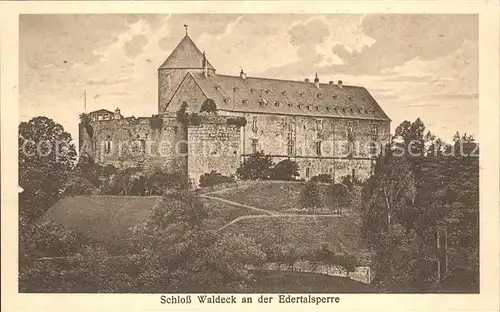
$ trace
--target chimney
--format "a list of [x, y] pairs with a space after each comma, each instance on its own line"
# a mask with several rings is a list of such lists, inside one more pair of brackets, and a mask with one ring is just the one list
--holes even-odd
[[333, 81], [329, 81], [329, 85], [333, 85], [335, 83]]
[[317, 73], [316, 73], [314, 81], [314, 84], [316, 88], [319, 88], [319, 79]]
[[304, 80], [307, 84], [308, 82], [309, 84], [310, 80], [309, 78], [305, 78]]
[[342, 80], [338, 80], [338, 87], [341, 88], [343, 87], [343, 83]]
[[240, 74], [240, 78], [244, 80], [245, 78], [246, 80], [246, 73], [244, 73], [243, 69], [241, 69]]
[[121, 119], [122, 118], [121, 113], [119, 108], [116, 108], [114, 114], [114, 119], [117, 120]]
[[205, 50], [203, 53], [203, 58], [202, 65], [204, 77], [207, 78], [208, 74], [208, 69], [207, 62], [205, 54]]

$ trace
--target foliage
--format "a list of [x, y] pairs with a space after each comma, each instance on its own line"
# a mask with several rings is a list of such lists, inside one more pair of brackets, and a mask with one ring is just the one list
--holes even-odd
[[200, 109], [200, 113], [206, 112], [207, 113], [212, 113], [216, 112], [217, 108], [217, 107], [215, 103], [212, 99], [208, 98], [202, 104]]
[[23, 261], [20, 271], [20, 292], [180, 292], [219, 292], [223, 290], [241, 291], [246, 290], [252, 281], [253, 274], [249, 269], [249, 265], [260, 265], [266, 256], [252, 240], [233, 234], [219, 234], [212, 231], [205, 231], [200, 227], [207, 215], [203, 205], [198, 198], [187, 192], [174, 192], [165, 196], [162, 202], [154, 208], [149, 219], [143, 224], [132, 229], [130, 239], [135, 249], [133, 254], [119, 255], [111, 255], [104, 248], [88, 242], [79, 247], [74, 257], [69, 260], [53, 261]]
[[345, 268], [349, 272], [353, 272], [357, 265], [357, 261], [354, 255], [346, 254], [338, 254], [330, 250], [327, 245], [323, 244], [320, 248], [316, 249], [313, 253], [314, 260], [322, 262], [333, 265], [339, 265]]
[[47, 117], [36, 117], [27, 122], [21, 122], [19, 126], [18, 148], [19, 166], [19, 186], [24, 190], [19, 198], [20, 216], [21, 223], [28, 223], [34, 221], [48, 209], [51, 205], [57, 201], [60, 195], [62, 186], [68, 178], [76, 160], [76, 150], [69, 133], [65, 132], [63, 127]]
[[[393, 291], [425, 292], [435, 290], [443, 291], [456, 289], [449, 281], [460, 281], [456, 274], [463, 274], [463, 267], [469, 276], [478, 276], [478, 271], [479, 229], [478, 215], [479, 209], [479, 161], [478, 157], [449, 153], [450, 148], [427, 143], [439, 141], [429, 131], [424, 137], [425, 127], [421, 121], [417, 120], [415, 125], [404, 121], [397, 132], [402, 139], [398, 144], [409, 144], [412, 138], [418, 143], [409, 148], [414, 152], [400, 155], [393, 146], [387, 146], [385, 154], [378, 158], [375, 167], [375, 174], [368, 181], [363, 190], [363, 212], [364, 230], [377, 254], [377, 272], [379, 287]], [[436, 233], [438, 229], [446, 229], [448, 242], [449, 271], [442, 276], [442, 283], [436, 284], [438, 278], [436, 267]], [[461, 284], [461, 290], [477, 291], [478, 285], [475, 278], [471, 278], [468, 285]], [[472, 143], [473, 138], [465, 135], [461, 136], [457, 133], [454, 144]]]
[[202, 117], [200, 116], [196, 113], [190, 113], [188, 117], [188, 124], [192, 126], [197, 126], [201, 125], [202, 121]]
[[318, 188], [318, 184], [314, 182], [307, 182], [301, 193], [300, 198], [300, 205], [305, 208], [311, 208], [315, 209], [321, 207], [322, 205], [320, 197], [319, 189]]
[[157, 170], [148, 177], [146, 183], [146, 192], [150, 195], [162, 195], [165, 191], [174, 190], [187, 190], [190, 186], [189, 180], [185, 174], [181, 172], [164, 172], [160, 170]]
[[201, 187], [208, 187], [221, 184], [230, 183], [235, 183], [234, 178], [226, 176], [223, 175], [215, 171], [211, 171], [210, 173], [205, 173], [204, 175], [200, 176], [199, 185]]
[[94, 130], [90, 122], [91, 121], [89, 115], [84, 113], [80, 114], [80, 121], [84, 127], [91, 140], [93, 138]]
[[62, 192], [63, 196], [71, 196], [88, 195], [92, 195], [99, 194], [100, 190], [92, 183], [88, 180], [83, 177], [72, 175], [69, 179], [62, 187]]
[[176, 120], [182, 124], [187, 125], [189, 116], [188, 112], [187, 114], [188, 105], [186, 101], [183, 101], [180, 108], [179, 109], [176, 113]]
[[278, 163], [272, 168], [271, 177], [272, 180], [293, 181], [299, 176], [299, 167], [297, 163], [288, 159], [286, 159]]
[[149, 120], [150, 127], [153, 129], [157, 129], [161, 130], [163, 126], [163, 118], [157, 114], [156, 115], [152, 115], [152, 116]]
[[237, 176], [244, 180], [267, 180], [271, 178], [272, 174], [272, 169], [274, 164], [269, 155], [266, 155], [262, 152], [256, 152], [246, 159], [244, 161], [237, 170]]
[[226, 121], [227, 124], [230, 125], [234, 125], [238, 127], [244, 127], [247, 125], [247, 121], [245, 117], [237, 117], [235, 118], [228, 118]]
[[327, 174], [320, 174], [316, 176], [314, 176], [310, 179], [312, 182], [329, 183], [333, 183], [333, 179], [332, 179], [331, 175]]

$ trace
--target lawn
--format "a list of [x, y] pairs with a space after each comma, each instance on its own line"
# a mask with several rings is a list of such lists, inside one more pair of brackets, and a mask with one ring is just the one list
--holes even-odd
[[207, 218], [204, 222], [204, 226], [208, 229], [214, 230], [218, 229], [227, 223], [241, 216], [248, 215], [256, 215], [261, 213], [254, 210], [232, 205], [212, 199], [202, 198], [201, 199], [208, 214]]
[[312, 217], [284, 217], [268, 217], [242, 220], [226, 228], [221, 231], [234, 232], [252, 238], [266, 248], [273, 249], [283, 248], [285, 246], [293, 246], [299, 255], [305, 259], [323, 246], [336, 253], [346, 252], [350, 254], [356, 254], [365, 253], [367, 249], [367, 242], [362, 238], [361, 227], [361, 222], [357, 216], [344, 216], [326, 217], [322, 216]]
[[[209, 195], [264, 209], [273, 212], [299, 213], [301, 208], [299, 203], [302, 189], [306, 186], [304, 182], [264, 181], [258, 181], [242, 184], [237, 187], [233, 187], [226, 190], [221, 190]], [[320, 194], [328, 194], [329, 185], [323, 184], [318, 185]], [[352, 210], [352, 207], [343, 207], [344, 212]], [[308, 213], [313, 213], [316, 211], [305, 211]], [[328, 209], [325, 213], [331, 212]], [[358, 201], [353, 201], [356, 205]]]

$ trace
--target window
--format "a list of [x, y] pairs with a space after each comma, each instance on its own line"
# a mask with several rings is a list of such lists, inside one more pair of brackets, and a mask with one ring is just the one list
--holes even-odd
[[372, 140], [376, 141], [378, 138], [379, 131], [379, 127], [378, 123], [373, 123], [372, 125], [372, 129], [371, 134]]
[[291, 132], [288, 133], [287, 142], [287, 151], [288, 155], [292, 155], [293, 154], [294, 144], [293, 137], [293, 133]]
[[317, 142], [316, 143], [316, 152], [317, 156], [321, 156], [322, 151], [321, 147], [321, 143], [323, 142], [319, 141]]
[[107, 154], [108, 153], [112, 150], [112, 140], [111, 142], [108, 138], [108, 140], [104, 142], [104, 150]]
[[310, 176], [310, 169], [308, 166], [306, 169], [306, 178], [308, 179]]
[[258, 117], [254, 116], [252, 122], [252, 131], [256, 133], [257, 131], [257, 118]]
[[317, 132], [321, 132], [323, 129], [323, 120], [316, 120], [316, 128]]
[[353, 124], [350, 120], [347, 124], [347, 130], [346, 128], [347, 134], [347, 139], [350, 143], [351, 142], [354, 140], [354, 129]]
[[252, 153], [256, 153], [257, 152], [258, 140], [259, 139], [252, 139]]

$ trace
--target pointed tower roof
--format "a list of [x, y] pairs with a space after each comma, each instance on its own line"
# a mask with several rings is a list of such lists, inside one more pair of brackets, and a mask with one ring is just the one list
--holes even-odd
[[207, 64], [207, 68], [211, 70], [215, 70], [215, 68], [205, 59], [204, 55], [198, 48], [189, 36], [188, 37], [187, 33], [170, 55], [160, 67], [159, 69], [172, 69], [176, 68], [191, 69], [202, 69], [204, 60], [205, 60]]

